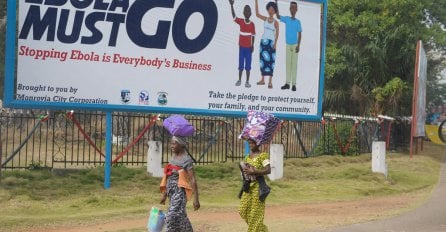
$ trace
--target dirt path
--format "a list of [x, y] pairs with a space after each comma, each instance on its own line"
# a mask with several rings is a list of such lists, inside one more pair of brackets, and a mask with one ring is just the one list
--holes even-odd
[[[378, 198], [373, 198], [355, 201], [351, 201], [328, 203], [297, 204], [276, 206], [272, 205], [267, 205], [266, 218], [266, 223], [271, 231], [305, 231], [349, 224], [379, 218], [388, 217], [414, 206], [414, 202], [420, 202], [421, 199], [420, 194], [406, 194], [408, 195]], [[215, 209], [205, 208], [197, 212], [190, 212], [189, 216], [197, 232], [228, 231], [246, 231], [245, 223], [239, 217], [236, 208]], [[53, 232], [58, 231], [71, 232], [122, 231], [145, 231], [145, 226], [147, 222], [147, 218], [142, 218], [126, 219], [93, 225], [37, 228], [27, 229], [21, 231], [42, 232]]]
[[446, 162], [443, 160], [443, 166], [439, 184], [427, 203], [415, 210], [402, 215], [384, 220], [355, 225], [331, 230], [333, 232], [345, 232], [349, 231], [362, 232], [372, 232], [376, 231], [389, 232], [417, 232], [421, 231], [426, 232], [435, 232], [446, 231]]

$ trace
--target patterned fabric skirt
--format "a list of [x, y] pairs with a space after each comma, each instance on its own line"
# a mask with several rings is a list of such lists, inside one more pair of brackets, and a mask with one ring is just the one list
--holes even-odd
[[189, 219], [188, 218], [186, 212], [186, 205], [187, 201], [186, 194], [184, 188], [178, 188], [178, 175], [175, 174], [168, 177], [167, 182], [167, 192], [169, 199], [169, 207], [167, 212], [165, 221], [166, 225], [166, 232], [193, 232], [193, 229]]
[[274, 69], [276, 56], [276, 53], [273, 47], [274, 45], [273, 41], [271, 40], [262, 39], [260, 43], [260, 69], [262, 76], [273, 76]]
[[242, 219], [244, 219], [248, 226], [248, 232], [268, 232], [267, 226], [263, 223], [265, 211], [265, 202], [260, 201], [259, 196], [259, 186], [256, 182], [251, 184], [250, 189], [248, 193], [244, 192], [242, 196], [239, 209], [239, 213]]

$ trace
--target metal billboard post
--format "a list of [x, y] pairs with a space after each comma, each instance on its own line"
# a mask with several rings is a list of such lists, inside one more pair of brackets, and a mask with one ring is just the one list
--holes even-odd
[[106, 115], [106, 132], [105, 151], [106, 153], [104, 173], [104, 187], [105, 189], [109, 189], [111, 185], [111, 174], [112, 154], [112, 112], [107, 110]]

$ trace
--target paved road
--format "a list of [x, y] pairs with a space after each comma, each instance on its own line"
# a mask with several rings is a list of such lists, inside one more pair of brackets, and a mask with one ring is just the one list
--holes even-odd
[[432, 197], [422, 206], [412, 211], [396, 217], [383, 220], [353, 225], [346, 227], [331, 229], [324, 231], [337, 232], [415, 232], [446, 232], [446, 160], [443, 160], [442, 169], [439, 185], [437, 187], [434, 191]]

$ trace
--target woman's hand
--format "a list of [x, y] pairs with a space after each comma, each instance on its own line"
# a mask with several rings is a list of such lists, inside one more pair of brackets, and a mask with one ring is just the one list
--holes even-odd
[[160, 204], [165, 205], [166, 199], [167, 199], [167, 195], [166, 194], [162, 194], [161, 201], [160, 199]]
[[250, 166], [246, 166], [244, 169], [244, 173], [248, 175], [255, 175], [256, 171], [256, 169], [252, 166], [248, 165]]
[[198, 199], [195, 199], [193, 203], [194, 209], [196, 212], [200, 207], [200, 203]]
[[267, 166], [263, 167], [263, 169], [256, 170], [258, 169], [256, 169], [252, 166], [245, 167], [243, 170], [245, 174], [249, 175], [262, 176], [267, 175], [271, 173], [271, 166], [269, 164]]

